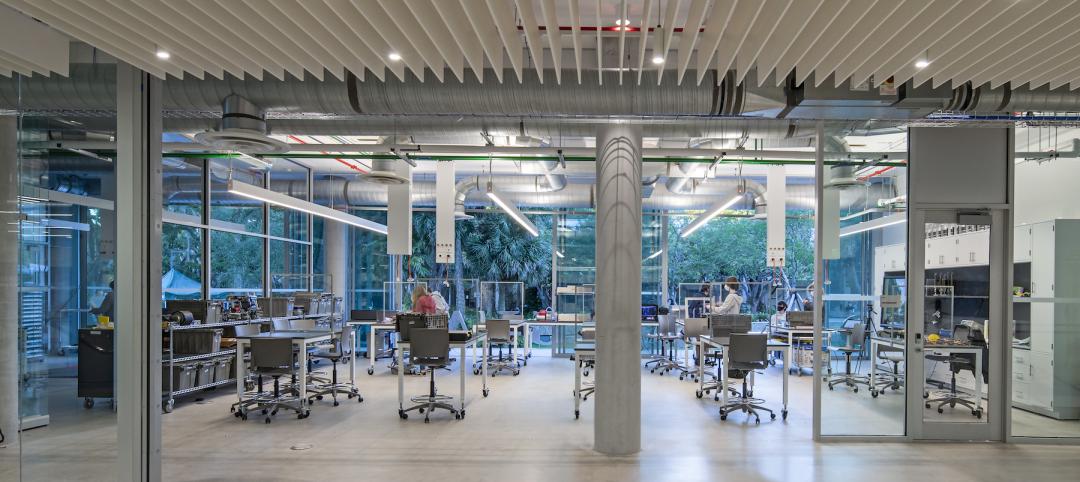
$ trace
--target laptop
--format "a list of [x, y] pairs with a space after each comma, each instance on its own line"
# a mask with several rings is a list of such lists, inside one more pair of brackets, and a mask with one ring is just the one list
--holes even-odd
[[645, 322], [658, 322], [658, 305], [652, 304], [646, 304], [641, 306], [641, 320]]

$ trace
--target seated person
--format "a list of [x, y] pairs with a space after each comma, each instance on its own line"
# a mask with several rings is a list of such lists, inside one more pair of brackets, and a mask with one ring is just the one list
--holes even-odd
[[770, 318], [770, 326], [782, 326], [787, 324], [786, 318], [787, 312], [788, 307], [786, 301], [780, 300], [777, 304], [777, 311]]

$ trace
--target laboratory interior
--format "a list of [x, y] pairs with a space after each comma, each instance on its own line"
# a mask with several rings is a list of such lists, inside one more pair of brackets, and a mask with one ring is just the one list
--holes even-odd
[[834, 480], [839, 479], [1068, 480], [1080, 469], [1080, 93], [1080, 49], [1070, 28], [1080, 11], [1072, 2], [749, 0], [610, 0], [0, 1], [0, 308], [0, 481], [371, 480], [377, 478], [449, 480]]

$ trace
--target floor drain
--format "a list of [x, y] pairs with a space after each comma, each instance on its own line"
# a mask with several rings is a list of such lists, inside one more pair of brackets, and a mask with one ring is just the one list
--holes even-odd
[[309, 449], [313, 448], [313, 444], [308, 443], [305, 443], [301, 444], [297, 444], [290, 447], [290, 450], [297, 451], [309, 450]]

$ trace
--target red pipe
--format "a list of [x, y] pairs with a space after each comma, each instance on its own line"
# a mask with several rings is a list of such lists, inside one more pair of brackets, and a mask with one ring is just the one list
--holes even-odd
[[[362, 169], [356, 165], [343, 159], [339, 158], [335, 158], [335, 160], [353, 170], [358, 172], [362, 174], [369, 172]], [[293, 135], [286, 136], [297, 143], [302, 144], [308, 144], [297, 137]], [[322, 154], [330, 154], [327, 152], [322, 150]]]
[[872, 173], [868, 175], [858, 178], [861, 180], [867, 180], [891, 170], [895, 166], [887, 166]]
[[[640, 32], [643, 28], [630, 26], [625, 27], [621, 26], [582, 26], [578, 28], [581, 31], [594, 32], [598, 30], [606, 32], [617, 32], [621, 31], [634, 32]], [[573, 27], [567, 26], [559, 26], [557, 30], [564, 31], [569, 31], [573, 30]], [[686, 30], [682, 27], [675, 27], [674, 32], [680, 33]], [[545, 26], [538, 26], [538, 30], [545, 31], [549, 29]], [[651, 32], [657, 30], [657, 27], [649, 27], [647, 31]], [[518, 30], [524, 30], [524, 26], [518, 25]], [[703, 28], [699, 28], [698, 32], [700, 33], [706, 30]]]

